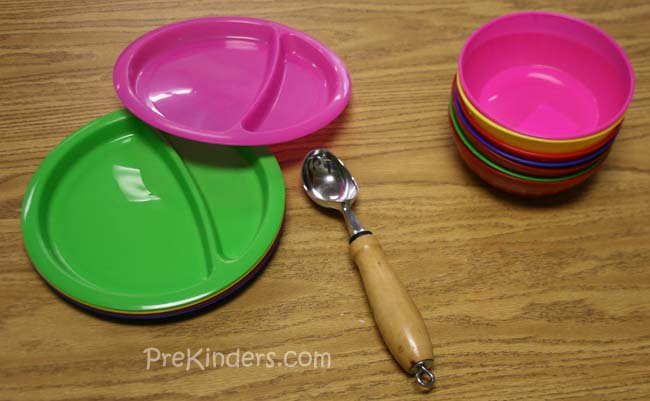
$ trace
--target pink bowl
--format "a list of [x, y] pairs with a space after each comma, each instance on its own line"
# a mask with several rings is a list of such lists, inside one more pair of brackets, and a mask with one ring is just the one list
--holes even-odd
[[540, 162], [564, 162], [585, 157], [590, 154], [596, 151], [610, 142], [612, 142], [622, 127], [623, 122], [621, 122], [612, 130], [610, 134], [606, 136], [600, 141], [579, 151], [564, 153], [544, 153], [528, 151], [514, 146], [494, 136], [484, 129], [474, 120], [463, 102], [459, 101], [460, 108], [462, 112], [474, 129], [486, 139], [489, 143], [505, 152], [509, 153], [520, 158], [532, 160]]
[[631, 64], [621, 47], [608, 35], [593, 25], [572, 17], [549, 12], [523, 12], [504, 16], [491, 21], [474, 32], [467, 41], [461, 53], [459, 63], [459, 77], [461, 85], [469, 100], [483, 116], [502, 127], [532, 137], [560, 140], [586, 137], [606, 130], [623, 116], [631, 100], [634, 89], [634, 77]]
[[325, 126], [342, 112], [350, 98], [350, 79], [343, 62], [330, 50], [314, 39], [299, 31], [270, 21], [240, 17], [207, 17], [173, 23], [151, 31], [136, 40], [124, 50], [115, 64], [113, 78], [117, 95], [131, 112], [147, 123], [165, 132], [197, 141], [231, 145], [262, 145], [288, 141], [311, 133]]

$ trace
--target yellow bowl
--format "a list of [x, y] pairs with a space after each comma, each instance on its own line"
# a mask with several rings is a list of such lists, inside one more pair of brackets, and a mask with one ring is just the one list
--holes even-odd
[[488, 118], [479, 112], [476, 108], [468, 99], [460, 83], [461, 79], [456, 79], [459, 97], [465, 107], [469, 113], [472, 121], [479, 128], [491, 135], [511, 145], [524, 150], [551, 154], [575, 152], [586, 148], [598, 143], [616, 129], [619, 123], [623, 120], [624, 116], [615, 121], [613, 124], [604, 130], [591, 135], [579, 138], [560, 140], [546, 139], [529, 136], [513, 131], [498, 124]]

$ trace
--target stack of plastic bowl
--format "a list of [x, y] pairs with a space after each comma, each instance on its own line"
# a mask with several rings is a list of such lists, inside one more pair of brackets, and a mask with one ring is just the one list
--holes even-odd
[[491, 21], [472, 34], [462, 50], [449, 108], [449, 119], [459, 153], [470, 169], [491, 185], [514, 194], [528, 196], [542, 196], [555, 194], [581, 183], [594, 174], [604, 163], [618, 134], [634, 90], [634, 77], [631, 64], [621, 47], [603, 31], [588, 23], [569, 16], [544, 12], [523, 12], [504, 16]]

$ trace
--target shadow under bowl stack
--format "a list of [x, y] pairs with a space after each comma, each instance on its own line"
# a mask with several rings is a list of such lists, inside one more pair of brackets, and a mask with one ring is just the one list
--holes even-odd
[[449, 121], [459, 153], [470, 169], [490, 185], [517, 195], [537, 197], [556, 194], [583, 182], [597, 171], [605, 161], [618, 134], [634, 91], [634, 74], [629, 60], [620, 46], [599, 28], [570, 16], [545, 12], [523, 12], [500, 17], [482, 26], [469, 37], [461, 52], [457, 74], [452, 87], [449, 108]]

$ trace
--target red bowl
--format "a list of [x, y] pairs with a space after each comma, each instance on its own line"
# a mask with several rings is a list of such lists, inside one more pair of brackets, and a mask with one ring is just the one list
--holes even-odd
[[[478, 151], [491, 161], [503, 167], [518, 173], [539, 177], [559, 177], [573, 174], [587, 168], [593, 164], [598, 163], [600, 157], [574, 166], [562, 168], [545, 168], [526, 165], [506, 158], [490, 149], [482, 143], [473, 135], [469, 131], [462, 119], [458, 119], [458, 123], [466, 137]], [[609, 153], [611, 147], [604, 152]]]
[[593, 175], [596, 171], [600, 169], [606, 158], [600, 158], [601, 162], [596, 167], [581, 175], [566, 180], [551, 182], [547, 182], [531, 181], [511, 176], [494, 169], [481, 161], [464, 145], [458, 136], [453, 125], [451, 125], [454, 141], [461, 157], [471, 171], [478, 175], [480, 178], [490, 185], [496, 188], [515, 195], [529, 197], [542, 197], [556, 194], [569, 189], [583, 182]]
[[[619, 123], [617, 127], [613, 129], [611, 133], [597, 143], [593, 145], [575, 152], [554, 154], [534, 152], [518, 148], [495, 137], [480, 127], [470, 113], [463, 101], [459, 101], [463, 113], [473, 128], [481, 134], [488, 142], [506, 152], [521, 158], [543, 162], [557, 162], [570, 161], [584, 157], [597, 150], [615, 136], [618, 132], [623, 122]], [[455, 78], [452, 84], [455, 85]], [[452, 90], [453, 93], [453, 85]]]

